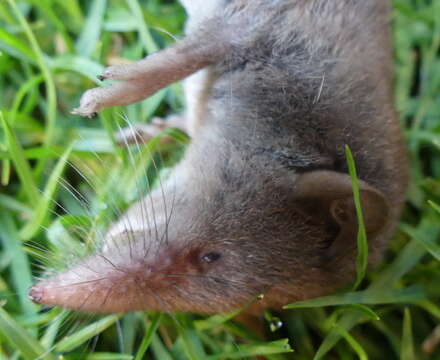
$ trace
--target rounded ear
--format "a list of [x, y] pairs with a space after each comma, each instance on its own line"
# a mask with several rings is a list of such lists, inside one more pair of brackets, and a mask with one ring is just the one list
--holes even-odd
[[[344, 251], [356, 245], [356, 238], [358, 230], [358, 224], [351, 179], [348, 174], [325, 170], [320, 170], [301, 174], [295, 182], [294, 191], [294, 197], [300, 209], [318, 223], [338, 226], [338, 232], [330, 247], [330, 255], [342, 255]], [[381, 192], [359, 179], [359, 185], [362, 211], [367, 235], [371, 238], [377, 235], [388, 224], [389, 206], [387, 200]]]

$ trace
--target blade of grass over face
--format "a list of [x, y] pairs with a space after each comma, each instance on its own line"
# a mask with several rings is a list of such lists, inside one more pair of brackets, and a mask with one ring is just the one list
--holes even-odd
[[0, 121], [4, 130], [8, 148], [8, 150], [17, 172], [23, 185], [24, 190], [26, 193], [28, 198], [31, 203], [38, 203], [40, 196], [38, 192], [38, 188], [36, 184], [29, 164], [26, 159], [24, 155], [23, 149], [20, 144], [15, 134], [10, 127], [8, 122], [3, 115], [3, 114], [0, 110]]
[[22, 328], [0, 305], [0, 333], [7, 341], [13, 345], [16, 350], [20, 352], [23, 357], [27, 360], [33, 360], [41, 358], [51, 360], [55, 360], [55, 357], [48, 353], [34, 338], [30, 336], [24, 328]]
[[353, 290], [358, 288], [365, 276], [368, 264], [368, 246], [367, 237], [362, 210], [359, 185], [357, 175], [354, 158], [350, 149], [347, 145], [345, 146], [346, 158], [350, 177], [352, 181], [353, 195], [356, 211], [358, 223], [357, 246], [358, 250], [356, 262], [356, 280], [353, 286]]

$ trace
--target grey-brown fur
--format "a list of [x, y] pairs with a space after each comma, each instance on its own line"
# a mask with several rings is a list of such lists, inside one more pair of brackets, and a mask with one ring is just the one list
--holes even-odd
[[[146, 309], [173, 311], [222, 312], [239, 307], [261, 292], [267, 295], [253, 310], [268, 306], [278, 307], [293, 301], [327, 294], [354, 279], [357, 226], [344, 150], [349, 145], [356, 161], [369, 240], [371, 264], [380, 258], [400, 215], [407, 183], [406, 159], [399, 127], [393, 106], [391, 48], [389, 41], [389, 2], [381, 0], [231, 0], [225, 2], [212, 15], [189, 26], [188, 38], [173, 48], [128, 67], [110, 68], [105, 77], [126, 80], [118, 86], [141, 90], [133, 98], [151, 94], [148, 75], [154, 63], [165, 76], [160, 87], [208, 66], [204, 73], [209, 80], [203, 88], [203, 113], [186, 154], [162, 190], [153, 191], [152, 198], [140, 201], [109, 231], [107, 244], [101, 252], [71, 270], [37, 284], [31, 291], [31, 298], [40, 303], [97, 312], [113, 312]], [[83, 98], [79, 113], [89, 115], [102, 107], [116, 104], [111, 95], [102, 103], [96, 103], [94, 90]], [[100, 100], [115, 89], [102, 88], [98, 90]], [[183, 56], [177, 61], [167, 56], [176, 50]], [[210, 262], [205, 255], [214, 253], [222, 256]], [[154, 225], [150, 218], [153, 211], [159, 219]], [[141, 223], [131, 232], [128, 224]], [[52, 291], [61, 286], [67, 292]]]

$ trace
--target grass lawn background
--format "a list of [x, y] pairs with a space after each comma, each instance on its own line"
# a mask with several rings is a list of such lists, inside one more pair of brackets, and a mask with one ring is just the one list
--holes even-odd
[[393, 13], [396, 81], [395, 97], [408, 144], [412, 179], [407, 206], [398, 232], [391, 243], [383, 264], [369, 273], [356, 292], [349, 291], [295, 305], [295, 309], [280, 313], [265, 314], [266, 339], [262, 339], [227, 316], [204, 317], [185, 314], [171, 316], [145, 312], [101, 317], [71, 313], [60, 309], [42, 309], [27, 300], [27, 290], [36, 277], [51, 269], [60, 269], [97, 246], [106, 228], [116, 215], [148, 190], [181, 156], [188, 138], [177, 130], [167, 133], [175, 140], [164, 144], [154, 140], [148, 147], [124, 149], [116, 145], [113, 134], [128, 122], [148, 122], [152, 117], [180, 112], [184, 106], [180, 84], [173, 85], [139, 104], [103, 111], [97, 119], [83, 119], [69, 114], [84, 90], [95, 85], [103, 65], [138, 59], [171, 43], [180, 35], [186, 14], [175, 1], [155, 0], [30, 0], [24, 1], [0, 0], [0, 359], [216, 359], [253, 358], [257, 354], [265, 354], [268, 359], [391, 359], [440, 359], [440, 316], [440, 188], [440, 0], [395, 0]]

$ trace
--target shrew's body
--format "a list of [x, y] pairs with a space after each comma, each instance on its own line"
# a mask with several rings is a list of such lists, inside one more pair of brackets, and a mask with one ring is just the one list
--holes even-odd
[[393, 106], [391, 49], [389, 35], [389, 2], [382, 0], [214, 0], [209, 1], [182, 0], [189, 14], [186, 38], [171, 47], [133, 64], [107, 68], [102, 78], [122, 81], [115, 85], [91, 90], [84, 95], [77, 113], [88, 116], [105, 107], [138, 101], [172, 82], [184, 78], [187, 102], [186, 125], [193, 139], [184, 158], [161, 189], [135, 204], [109, 231], [105, 248], [72, 269], [39, 283], [31, 289], [31, 296], [36, 302], [95, 312], [116, 312], [142, 309], [171, 311], [222, 312], [238, 308], [260, 292], [267, 295], [253, 310], [263, 307], [279, 307], [290, 302], [326, 294], [354, 279], [355, 269], [357, 222], [345, 157], [345, 145], [352, 150], [358, 171], [364, 215], [370, 247], [370, 264], [378, 260], [395, 228], [403, 204], [407, 181], [406, 159], [401, 134]]

